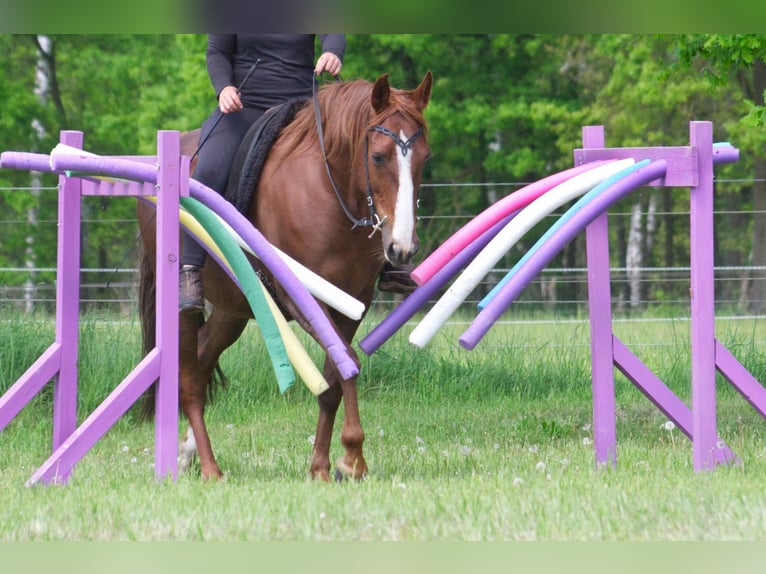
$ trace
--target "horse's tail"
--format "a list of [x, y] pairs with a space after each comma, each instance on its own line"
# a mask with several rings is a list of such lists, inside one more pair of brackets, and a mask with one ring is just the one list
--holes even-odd
[[[145, 356], [156, 346], [156, 278], [151, 262], [145, 253], [141, 257], [139, 273], [139, 310], [141, 326], [143, 352]], [[156, 379], [149, 387], [141, 399], [140, 416], [141, 420], [152, 420], [155, 412], [156, 394]], [[210, 383], [207, 386], [207, 399], [211, 401], [217, 388], [226, 388], [228, 381], [219, 363], [215, 364]]]
[[[144, 355], [151, 351], [156, 345], [156, 284], [154, 271], [147, 255], [142, 253], [139, 274], [139, 309], [142, 337], [142, 346]], [[155, 411], [156, 381], [149, 386], [142, 399], [140, 414], [142, 420], [152, 420]]]

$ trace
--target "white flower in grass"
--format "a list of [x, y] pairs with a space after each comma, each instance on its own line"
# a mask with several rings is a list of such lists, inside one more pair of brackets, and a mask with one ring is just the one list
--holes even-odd
[[471, 448], [465, 445], [461, 445], [460, 449], [460, 453], [463, 455], [467, 455], [471, 453]]
[[320, 512], [319, 517], [322, 521], [323, 520], [326, 518], [326, 514], [323, 510], [322, 512]]
[[230, 423], [226, 425], [226, 429], [229, 430], [233, 430], [235, 426], [234, 424]]
[[316, 438], [313, 434], [308, 437], [308, 442], [313, 446], [314, 446]]
[[588, 446], [591, 444], [592, 444], [592, 439], [588, 437], [584, 437], [582, 440], [583, 445]]
[[449, 457], [449, 453], [446, 449], [442, 451], [443, 456], [448, 457]]
[[423, 446], [419, 446], [417, 450], [418, 450], [418, 452], [422, 453], [426, 451], [426, 448]]
[[676, 425], [671, 421], [669, 420], [664, 423], [660, 426], [665, 430], [670, 431], [672, 432], [676, 427]]
[[514, 477], [514, 478], [512, 482], [513, 486], [519, 486], [523, 484], [523, 480], [519, 477]]
[[534, 454], [538, 452], [539, 448], [538, 445], [535, 444], [530, 446], [529, 445], [528, 450], [529, 452]]
[[379, 429], [378, 433], [379, 437], [383, 437], [384, 435], [385, 434], [383, 429], [381, 429], [383, 428]]
[[582, 426], [582, 430], [585, 432], [587, 432], [591, 431], [592, 427], [591, 423], [587, 423]]
[[719, 440], [718, 442], [717, 440], [716, 447], [720, 450], [722, 450], [727, 448], [726, 444], [721, 440]]
[[544, 462], [540, 461], [536, 464], [536, 470], [540, 471], [544, 471], [546, 468], [546, 466]]
[[421, 437], [416, 435], [415, 440], [416, 443], [419, 444], [425, 444], [425, 441]]
[[495, 450], [499, 450], [500, 446], [499, 443], [494, 443], [493, 448]]
[[124, 452], [128, 452], [129, 450], [129, 448], [127, 444], [123, 444], [121, 449], [123, 453]]
[[132, 457], [130, 462], [136, 464], [138, 460], [136, 456]]

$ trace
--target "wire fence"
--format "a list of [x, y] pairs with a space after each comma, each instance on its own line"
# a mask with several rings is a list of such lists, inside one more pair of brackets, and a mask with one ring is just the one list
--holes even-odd
[[[654, 319], [683, 317], [688, 312], [690, 303], [688, 293], [690, 268], [686, 266], [637, 265], [612, 267], [613, 307], [617, 316], [638, 318], [650, 316]], [[553, 266], [548, 266], [528, 285], [503, 318], [514, 321], [544, 321], [581, 320], [587, 316], [587, 270], [584, 265], [566, 265], [564, 260]], [[134, 260], [122, 256], [134, 246], [120, 245], [120, 263], [109, 266], [88, 266], [82, 268], [80, 305], [82, 309], [114, 311], [124, 316], [137, 316], [138, 272]], [[766, 268], [761, 266], [721, 264], [714, 269], [717, 314], [728, 317], [757, 317], [764, 312], [764, 300], [751, 295], [766, 292]], [[55, 308], [55, 268], [28, 266], [0, 267], [0, 304], [28, 311], [52, 312]], [[463, 316], [475, 316], [477, 303], [511, 270], [513, 263], [531, 244], [528, 240], [516, 254], [502, 259], [484, 278], [464, 302]], [[427, 203], [437, 194], [464, 193], [466, 189], [495, 190], [500, 198], [527, 184], [521, 182], [424, 184], [420, 199]], [[97, 216], [83, 219], [84, 236], [96, 229], [124, 229], [124, 236], [135, 237], [138, 223], [132, 218]], [[446, 213], [440, 212], [421, 216], [421, 225], [448, 224], [450, 229], [456, 230], [473, 218], [476, 213]], [[752, 211], [727, 206], [715, 212], [716, 221], [725, 221], [721, 228], [735, 229], [753, 215]], [[402, 297], [377, 292], [370, 311], [385, 314], [398, 304]], [[688, 218], [688, 211], [656, 211], [652, 215], [657, 218]], [[610, 221], [631, 218], [634, 212], [617, 209], [609, 212]], [[0, 219], [1, 226], [30, 225], [28, 220], [16, 218]], [[717, 185], [752, 185], [756, 180], [722, 180]], [[55, 230], [56, 220], [40, 218], [33, 224]], [[450, 283], [422, 307], [426, 312]], [[562, 213], [550, 214], [548, 225]], [[577, 258], [582, 263], [582, 237]], [[55, 187], [44, 190], [55, 192]]]

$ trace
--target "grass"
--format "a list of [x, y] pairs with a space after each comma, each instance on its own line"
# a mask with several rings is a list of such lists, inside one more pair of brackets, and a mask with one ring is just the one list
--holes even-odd
[[[486, 341], [470, 353], [456, 347], [457, 328], [446, 328], [426, 350], [415, 350], [406, 343], [407, 328], [370, 357], [361, 354], [364, 369], [359, 385], [361, 415], [366, 434], [365, 451], [370, 470], [367, 480], [328, 484], [311, 481], [306, 475], [316, 421], [315, 398], [299, 383], [283, 396], [278, 391], [255, 325], [224, 357], [223, 365], [232, 382], [209, 409], [208, 418], [213, 444], [226, 477], [221, 483], [202, 483], [194, 472], [157, 484], [153, 471], [153, 427], [136, 423], [131, 415], [122, 418], [76, 467], [68, 486], [27, 488], [23, 484], [50, 453], [50, 392], [47, 387], [0, 435], [0, 540], [248, 540], [252, 541], [397, 540], [417, 541], [500, 540], [766, 540], [766, 500], [762, 496], [766, 464], [765, 421], [727, 385], [721, 384], [718, 401], [719, 433], [739, 457], [742, 463], [697, 474], [692, 469], [691, 443], [676, 429], [666, 428], [666, 418], [623, 378], [617, 376], [617, 468], [596, 468], [593, 456], [587, 323], [518, 323], [491, 331]], [[82, 323], [80, 412], [84, 415], [91, 411], [140, 357], [138, 326], [133, 323], [117, 324], [89, 316]], [[615, 331], [689, 404], [688, 325], [681, 323], [615, 323]], [[2, 386], [15, 380], [52, 338], [52, 324], [11, 317], [0, 334]], [[720, 324], [719, 336], [759, 380], [764, 380], [763, 325], [755, 319], [751, 324]], [[342, 455], [336, 430], [331, 459]]]

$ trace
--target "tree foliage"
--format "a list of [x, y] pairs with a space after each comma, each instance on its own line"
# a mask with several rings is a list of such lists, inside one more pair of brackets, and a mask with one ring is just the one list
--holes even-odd
[[[424, 34], [416, 35], [349, 35], [342, 77], [373, 79], [387, 72], [394, 86], [414, 87], [429, 69], [436, 80], [427, 114], [433, 158], [426, 170], [425, 183], [455, 184], [423, 196], [423, 215], [474, 215], [516, 187], [515, 183], [532, 181], [572, 166], [572, 149], [579, 146], [582, 125], [604, 124], [609, 146], [682, 145], [687, 137], [689, 120], [702, 119], [714, 121], [716, 141], [730, 140], [743, 151], [740, 163], [719, 171], [735, 178], [753, 178], [765, 142], [762, 77], [766, 38], [752, 35], [454, 35]], [[199, 126], [216, 104], [205, 66], [205, 35], [157, 35], [51, 36], [54, 77], [50, 96], [44, 104], [34, 93], [36, 63], [40, 55], [35, 36], [0, 35], [0, 97], [5, 106], [0, 117], [0, 150], [49, 151], [63, 128], [85, 131], [85, 148], [100, 154], [153, 154], [158, 129], [188, 130]], [[82, 264], [99, 267], [121, 265], [136, 236], [131, 200], [85, 198], [85, 216], [96, 221], [129, 220], [125, 225], [90, 225]], [[662, 225], [656, 230], [656, 248], [647, 254], [647, 263], [677, 265], [688, 248], [687, 222]], [[55, 194], [1, 193], [0, 208], [4, 221], [24, 221], [26, 211], [37, 201], [43, 218], [55, 219]], [[740, 232], [752, 222], [733, 220], [732, 229], [721, 229], [720, 255], [732, 263], [745, 263], [754, 247], [752, 235]], [[0, 266], [17, 265], [27, 229], [22, 223], [0, 228]], [[430, 218], [422, 230], [422, 246], [426, 254], [464, 222], [462, 220]], [[758, 194], [745, 183], [717, 191], [720, 206], [751, 206]], [[55, 263], [55, 233], [36, 244], [39, 265]], [[28, 174], [0, 169], [0, 187], [28, 186]], [[678, 209], [688, 197], [665, 190], [659, 200], [665, 209]], [[582, 262], [582, 251], [575, 242], [556, 264], [567, 265]], [[35, 117], [45, 125], [45, 136], [41, 142], [30, 126]], [[647, 208], [651, 191], [630, 198]], [[624, 229], [615, 230], [617, 245], [626, 242]]]

